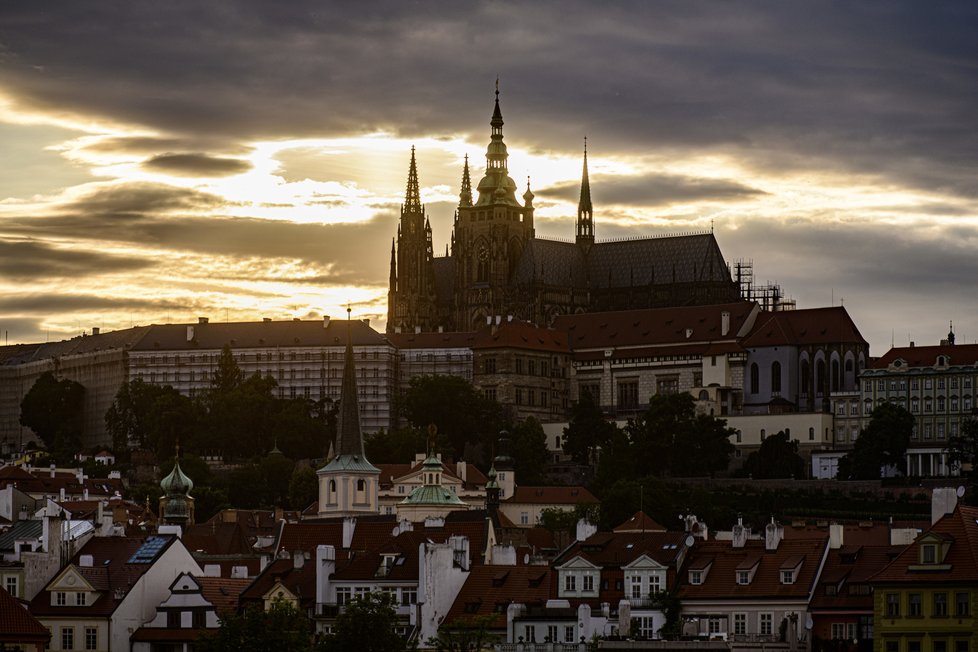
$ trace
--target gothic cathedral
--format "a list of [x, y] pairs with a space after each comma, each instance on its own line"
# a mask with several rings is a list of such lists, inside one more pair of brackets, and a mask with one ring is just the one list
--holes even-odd
[[535, 237], [533, 195], [528, 185], [519, 202], [516, 184], [509, 175], [507, 149], [503, 139], [503, 122], [497, 89], [484, 175], [477, 185], [474, 199], [467, 156], [463, 170], [459, 203], [455, 214], [450, 253], [442, 257], [434, 256], [431, 227], [421, 202], [415, 153], [412, 147], [406, 196], [391, 253], [387, 327], [390, 332], [473, 331], [497, 315], [548, 325], [559, 314], [731, 302], [740, 296], [712, 233], [603, 242], [596, 242], [585, 148], [575, 242], [566, 242]]

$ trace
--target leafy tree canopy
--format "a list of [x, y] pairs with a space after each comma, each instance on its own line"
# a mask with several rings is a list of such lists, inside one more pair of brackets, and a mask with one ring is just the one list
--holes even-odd
[[196, 431], [199, 424], [200, 411], [191, 399], [181, 394], [171, 386], [162, 386], [146, 383], [141, 379], [135, 379], [121, 386], [105, 416], [106, 430], [112, 437], [114, 449], [118, 455], [123, 456], [129, 448], [136, 447], [152, 450], [159, 458], [171, 457], [178, 439], [185, 449], [196, 450]]
[[969, 419], [961, 423], [959, 434], [949, 439], [948, 446], [948, 457], [949, 463], [959, 468], [964, 476], [968, 479], [969, 485], [965, 500], [969, 505], [978, 505], [978, 420]]
[[430, 423], [437, 427], [437, 432], [446, 435], [455, 459], [466, 459], [467, 447], [485, 447], [486, 442], [492, 441], [501, 428], [504, 421], [501, 407], [494, 401], [487, 399], [468, 382], [460, 377], [442, 375], [427, 375], [412, 379], [403, 401], [405, 416], [414, 427], [425, 430]]
[[550, 461], [551, 455], [546, 442], [546, 436], [540, 423], [535, 419], [530, 417], [512, 427], [509, 433], [510, 439], [510, 453], [514, 460], [516, 477], [519, 484], [531, 486], [545, 483], [545, 471]]
[[579, 464], [588, 464], [594, 461], [597, 450], [607, 445], [614, 436], [617, 426], [612, 422], [607, 421], [605, 417], [589, 392], [582, 392], [580, 399], [571, 407], [568, 427], [564, 429], [563, 451]]
[[915, 421], [913, 415], [904, 408], [891, 403], [884, 403], [879, 405], [872, 411], [870, 421], [857, 439], [852, 450], [840, 460], [839, 475], [840, 479], [878, 479], [881, 474], [881, 467], [892, 466], [905, 473], [905, 454], [909, 444]]
[[34, 431], [49, 450], [56, 456], [62, 459], [70, 459], [80, 446], [85, 388], [79, 383], [67, 379], [57, 380], [51, 371], [41, 374], [24, 397], [21, 403], [20, 423]]
[[800, 479], [805, 477], [805, 461], [798, 453], [798, 442], [791, 439], [785, 432], [781, 431], [764, 439], [758, 451], [752, 452], [748, 457], [744, 465], [743, 473], [759, 479], [792, 478]]
[[406, 649], [405, 640], [397, 633], [398, 619], [392, 600], [389, 595], [378, 593], [370, 593], [351, 600], [337, 618], [331, 635], [323, 638], [321, 642], [321, 649], [327, 652], [347, 652], [351, 650], [357, 650], [361, 652], [401, 652]]
[[316, 470], [308, 466], [296, 466], [291, 475], [289, 481], [289, 503], [292, 508], [298, 510], [303, 510], [318, 499], [318, 481]]
[[[199, 652], [268, 652], [272, 650], [289, 650], [293, 652], [311, 652], [315, 649], [312, 640], [312, 623], [308, 618], [286, 601], [275, 601], [267, 612], [256, 606], [250, 606], [240, 614], [224, 614], [221, 618], [221, 625], [219, 629], [210, 631], [199, 639], [195, 647]], [[355, 646], [347, 649], [358, 649]]]

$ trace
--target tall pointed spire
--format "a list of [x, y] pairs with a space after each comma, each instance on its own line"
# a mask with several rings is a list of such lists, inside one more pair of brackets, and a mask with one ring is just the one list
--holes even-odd
[[516, 184], [508, 175], [508, 154], [507, 147], [503, 140], [503, 120], [499, 103], [499, 86], [497, 77], [494, 110], [490, 122], [491, 128], [491, 139], [486, 152], [486, 166], [485, 175], [479, 183], [477, 189], [479, 194], [477, 205], [506, 204], [514, 206], [521, 206], [515, 197]]
[[364, 457], [363, 441], [360, 427], [356, 377], [352, 343], [352, 333], [351, 308], [348, 307], [347, 336], [344, 365], [341, 389], [340, 410], [337, 421], [337, 448], [336, 452], [338, 456], [350, 455]]
[[471, 182], [468, 159], [468, 155], [466, 153], [463, 171], [460, 196], [460, 206], [467, 207], [472, 206], [472, 191]]
[[491, 141], [488, 147], [486, 156], [487, 173], [494, 170], [506, 172], [508, 163], [508, 154], [506, 146], [503, 140], [503, 135], [502, 128], [504, 124], [499, 103], [499, 81], [497, 76], [496, 84], [494, 112], [490, 121], [491, 128]]
[[593, 210], [591, 198], [587, 158], [587, 139], [585, 136], [584, 143], [584, 155], [581, 187], [577, 219], [577, 230], [576, 237], [577, 243], [586, 249], [594, 244]]
[[405, 202], [402, 210], [405, 212], [420, 212], [422, 211], [415, 153], [415, 147], [412, 146], [410, 163]]

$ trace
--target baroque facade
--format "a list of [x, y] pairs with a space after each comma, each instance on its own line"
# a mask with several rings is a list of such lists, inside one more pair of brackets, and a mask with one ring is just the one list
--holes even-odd
[[515, 181], [510, 177], [497, 88], [484, 176], [473, 189], [467, 159], [463, 168], [460, 199], [455, 215], [450, 251], [439, 257], [434, 256], [431, 225], [421, 202], [416, 158], [412, 148], [405, 202], [402, 206], [397, 236], [391, 247], [387, 332], [472, 331], [485, 324], [488, 318], [503, 315], [548, 326], [556, 316], [586, 312], [683, 305], [698, 305], [736, 301], [739, 297], [738, 284], [734, 281], [712, 233], [606, 242], [595, 241], [593, 212], [585, 148], [575, 242], [563, 242], [535, 236], [533, 194], [528, 185], [520, 202]]

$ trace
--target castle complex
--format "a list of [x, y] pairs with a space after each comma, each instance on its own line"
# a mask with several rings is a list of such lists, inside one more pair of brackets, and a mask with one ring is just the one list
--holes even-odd
[[528, 185], [520, 203], [516, 184], [509, 175], [507, 149], [503, 139], [503, 123], [497, 89], [484, 175], [474, 190], [466, 157], [450, 247], [445, 256], [434, 256], [431, 225], [421, 202], [416, 159], [412, 149], [405, 202], [402, 208], [396, 241], [392, 243], [387, 327], [389, 332], [471, 331], [485, 324], [488, 317], [503, 315], [548, 326], [559, 315], [641, 308], [727, 303], [739, 299], [739, 291], [712, 233], [603, 242], [596, 241], [585, 148], [575, 242], [563, 242], [535, 236], [533, 194]]

